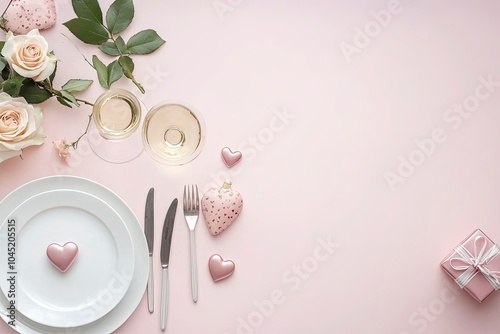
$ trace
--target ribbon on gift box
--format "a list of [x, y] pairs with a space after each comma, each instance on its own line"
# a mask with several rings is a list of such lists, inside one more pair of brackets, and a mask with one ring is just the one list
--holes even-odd
[[[456, 282], [462, 289], [474, 278], [477, 273], [481, 272], [486, 279], [494, 288], [496, 290], [500, 289], [500, 272], [496, 271], [491, 271], [485, 267], [487, 264], [500, 253], [500, 248], [496, 243], [486, 252], [487, 241], [485, 237], [481, 236], [476, 236], [474, 243], [474, 253], [473, 255], [461, 244], [457, 246], [454, 250], [460, 257], [455, 257], [450, 259], [450, 266], [455, 270], [460, 271], [464, 271], [460, 276], [455, 279]], [[466, 265], [460, 265], [454, 266], [453, 261], [458, 262]]]

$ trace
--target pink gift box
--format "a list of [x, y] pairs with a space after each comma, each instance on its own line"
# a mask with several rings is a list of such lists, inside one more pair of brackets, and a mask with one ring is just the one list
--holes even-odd
[[500, 288], [500, 252], [500, 248], [479, 229], [477, 229], [454, 249], [441, 263], [442, 268], [459, 286], [465, 290], [479, 302], [483, 301], [493, 292]]

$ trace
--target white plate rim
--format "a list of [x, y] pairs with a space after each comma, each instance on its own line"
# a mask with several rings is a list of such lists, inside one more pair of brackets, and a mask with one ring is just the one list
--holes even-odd
[[[116, 225], [117, 221], [110, 221], [98, 217], [107, 227], [116, 230], [123, 227], [120, 238], [126, 239], [125, 246], [131, 248], [123, 250], [119, 256], [119, 261], [118, 268], [120, 265], [128, 265], [126, 268], [127, 272], [134, 272], [135, 259], [133, 257], [134, 252], [133, 243], [129, 230], [122, 218], [113, 208], [99, 198], [86, 192], [69, 189], [57, 189], [55, 190], [44, 191], [29, 197], [12, 210], [0, 224], [0, 230], [1, 232], [8, 219], [16, 216], [17, 211], [22, 210], [25, 215], [24, 205], [29, 205], [33, 201], [39, 201], [34, 204], [46, 209], [53, 208], [60, 206], [61, 202], [57, 203], [47, 202], [47, 196], [61, 196], [61, 193], [65, 194], [69, 193], [88, 198], [96, 204], [101, 205], [106, 209], [109, 214], [115, 216], [121, 226], [110, 226], [110, 224]], [[130, 285], [130, 281], [126, 281], [124, 289], [114, 295], [115, 299], [105, 307], [100, 309], [100, 313], [97, 313], [96, 317], [90, 320], [80, 321], [74, 319], [68, 320], [67, 325], [61, 324], [50, 323], [50, 321], [42, 322], [33, 318], [18, 308], [17, 311], [32, 320], [44, 325], [63, 328], [71, 324], [71, 326], [82, 326], [97, 320], [112, 310], [124, 296]], [[96, 216], [102, 216], [98, 213], [92, 212], [79, 205], [82, 202], [79, 201], [63, 205], [83, 209]], [[21, 222], [17, 227], [17, 238], [19, 238], [22, 230], [27, 222]], [[57, 314], [64, 315], [64, 311], [51, 310]], [[18, 296], [22, 290], [18, 285]], [[68, 198], [62, 197], [64, 202]], [[2, 291], [5, 297], [5, 292]], [[114, 236], [116, 241], [116, 234]]]
[[[111, 333], [125, 323], [138, 306], [144, 295], [148, 277], [148, 252], [147, 243], [142, 229], [136, 216], [129, 206], [115, 193], [108, 188], [96, 182], [79, 176], [61, 175], [54, 175], [40, 178], [29, 182], [15, 189], [0, 201], [0, 213], [6, 208], [14, 208], [18, 202], [12, 195], [20, 193], [22, 197], [32, 196], [40, 192], [40, 188], [46, 190], [65, 189], [74, 189], [82, 191], [86, 191], [99, 197], [106, 202], [112, 202], [116, 207], [109, 203], [122, 217], [130, 230], [134, 246], [136, 264], [130, 287], [123, 299], [115, 308], [102, 318], [88, 325], [77, 327], [76, 332], [80, 334]], [[67, 334], [69, 330], [45, 326], [33, 322], [17, 314], [15, 327], [9, 326], [19, 333], [34, 334]], [[5, 305], [7, 301], [2, 294], [0, 298], [0, 316], [7, 324], [10, 319]]]

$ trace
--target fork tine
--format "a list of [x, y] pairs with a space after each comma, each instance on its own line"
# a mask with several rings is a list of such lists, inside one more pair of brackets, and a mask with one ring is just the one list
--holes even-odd
[[194, 211], [195, 209], [195, 198], [194, 185], [191, 185], [191, 198], [190, 203], [191, 207], [191, 211]]
[[194, 215], [198, 215], [199, 211], [200, 203], [200, 199], [199, 195], [198, 186], [193, 184], [191, 185], [184, 185], [183, 202], [183, 206], [184, 212], [190, 214]]
[[192, 192], [192, 187], [190, 186], [188, 186], [188, 203], [189, 211], [191, 212], [193, 209]]
[[186, 192], [186, 186], [184, 186], [183, 199], [183, 209], [186, 213], [187, 209], [187, 205]]
[[196, 188], [196, 197], [195, 206], [195, 210], [199, 211], [199, 194], [197, 185], [195, 186]]

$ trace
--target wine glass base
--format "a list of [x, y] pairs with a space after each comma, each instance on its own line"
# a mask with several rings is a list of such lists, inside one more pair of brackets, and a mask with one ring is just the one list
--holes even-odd
[[[117, 164], [125, 163], [133, 160], [143, 153], [144, 149], [140, 132], [141, 131], [137, 131], [129, 137], [125, 139], [115, 140], [109, 140], [104, 138], [99, 135], [95, 136], [96, 140], [89, 140], [89, 145], [95, 154], [105, 161]], [[92, 124], [89, 129], [89, 132], [98, 134], [96, 127]]]

